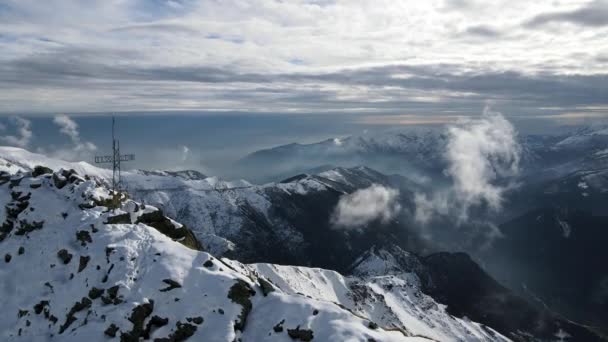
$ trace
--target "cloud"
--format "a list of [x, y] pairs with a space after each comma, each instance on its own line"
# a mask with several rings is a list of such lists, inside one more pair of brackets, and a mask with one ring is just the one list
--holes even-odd
[[188, 160], [190, 152], [190, 148], [188, 146], [182, 145], [184, 146], [181, 146], [182, 159], [182, 163], [184, 163]]
[[578, 25], [590, 27], [599, 27], [608, 26], [608, 1], [604, 0], [595, 0], [575, 10], [539, 14], [526, 22], [526, 26], [531, 27], [535, 27], [554, 22], [565, 22]]
[[331, 218], [331, 223], [338, 228], [350, 229], [362, 227], [373, 221], [379, 220], [384, 223], [395, 217], [402, 208], [397, 202], [399, 191], [376, 184], [374, 184], [367, 188], [358, 190], [350, 194], [343, 195], [335, 208]]
[[12, 117], [8, 120], [17, 128], [18, 135], [9, 135], [1, 137], [0, 136], [0, 140], [10, 145], [21, 147], [27, 147], [29, 144], [32, 137], [31, 123], [29, 120], [19, 117]]
[[474, 26], [468, 27], [465, 31], [465, 33], [471, 35], [486, 38], [497, 38], [503, 35], [502, 34], [501, 32], [491, 27], [484, 25], [476, 25], [478, 26]]
[[82, 159], [89, 160], [92, 158], [92, 153], [97, 150], [97, 146], [93, 143], [81, 140], [78, 124], [65, 114], [58, 114], [53, 118], [53, 122], [59, 127], [61, 133], [69, 137], [72, 143], [71, 148], [65, 149], [57, 149], [52, 152], [53, 156], [61, 159], [72, 160]]
[[414, 200], [416, 206], [415, 217], [419, 222], [428, 222], [436, 214], [444, 216], [449, 215], [455, 215], [460, 222], [467, 221], [471, 208], [484, 206], [492, 211], [499, 211], [502, 207], [505, 192], [513, 186], [511, 179], [518, 175], [521, 149], [517, 141], [517, 134], [513, 126], [501, 114], [486, 107], [481, 118], [464, 120], [457, 124], [447, 128], [448, 141], [446, 146], [445, 157], [449, 165], [445, 171], [452, 181], [452, 186], [446, 190], [439, 191], [430, 195], [422, 194], [416, 194]]
[[[606, 44], [602, 31], [563, 30], [532, 32], [521, 26], [526, 19], [534, 17], [541, 21], [569, 18], [597, 25], [602, 23], [602, 5], [589, 5], [593, 10], [578, 11], [570, 5], [548, 1], [427, 1], [408, 3], [385, 0], [374, 2], [340, 0], [332, 1], [309, 1], [239, 0], [170, 2], [164, 1], [89, 1], [85, 4], [77, 1], [53, 1], [53, 5], [43, 9], [34, 0], [7, 1], [0, 14], [2, 55], [0, 59], [0, 112], [79, 112], [188, 110], [199, 111], [298, 112], [360, 111], [387, 114], [406, 108], [427, 113], [444, 113], [451, 109], [465, 112], [487, 98], [499, 99], [514, 106], [540, 108], [554, 101], [570, 104], [606, 103], [606, 66], [602, 59]], [[454, 36], [454, 32], [464, 33], [467, 39], [445, 39]], [[399, 79], [397, 75], [410, 72], [412, 77]]]
[[464, 201], [466, 206], [477, 205], [485, 202], [493, 209], [500, 209], [502, 202], [502, 195], [505, 188], [495, 182], [500, 178], [509, 177], [519, 174], [520, 149], [514, 127], [500, 113], [491, 111], [487, 106], [480, 120], [467, 120], [458, 125], [448, 128], [448, 136], [447, 157], [449, 164], [447, 171], [454, 181], [454, 188], [460, 200]]

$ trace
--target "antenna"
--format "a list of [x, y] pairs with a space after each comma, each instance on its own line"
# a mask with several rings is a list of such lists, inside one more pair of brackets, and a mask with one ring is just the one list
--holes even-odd
[[112, 179], [112, 188], [113, 192], [120, 191], [122, 186], [121, 177], [121, 162], [131, 161], [135, 160], [135, 154], [120, 155], [120, 145], [119, 141], [115, 137], [115, 118], [116, 117], [112, 116], [112, 155], [99, 156], [95, 156], [95, 163], [99, 164], [106, 163], [111, 163], [113, 168]]

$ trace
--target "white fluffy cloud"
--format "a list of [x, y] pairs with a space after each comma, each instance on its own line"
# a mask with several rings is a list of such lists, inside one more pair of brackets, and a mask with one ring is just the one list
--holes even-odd
[[90, 142], [84, 141], [81, 140], [80, 135], [78, 128], [78, 124], [74, 121], [68, 116], [64, 114], [60, 114], [53, 117], [53, 122], [60, 127], [60, 132], [68, 136], [71, 140], [73, 144], [73, 150], [78, 151], [91, 152], [97, 150], [96, 145]]
[[399, 193], [397, 190], [374, 184], [367, 188], [358, 190], [351, 194], [342, 195], [332, 215], [331, 221], [335, 227], [349, 229], [362, 227], [371, 222], [377, 220], [383, 222], [387, 222], [398, 214], [401, 208], [397, 201]]
[[[29, 120], [19, 117], [12, 117], [8, 120], [16, 127], [17, 131], [17, 135], [9, 135], [1, 137], [0, 138], [3, 142], [13, 146], [22, 147], [27, 147], [32, 137], [31, 123]], [[4, 125], [2, 129], [5, 129]]]
[[435, 214], [446, 215], [455, 213], [460, 220], [467, 220], [470, 208], [476, 206], [485, 205], [491, 210], [500, 210], [504, 199], [504, 193], [513, 185], [508, 181], [519, 173], [520, 147], [517, 141], [517, 134], [513, 126], [499, 113], [491, 111], [487, 106], [481, 118], [464, 120], [458, 124], [448, 127], [448, 141], [445, 154], [448, 163], [448, 167], [445, 172], [451, 177], [453, 184], [448, 190], [441, 191], [430, 195], [418, 194], [414, 198], [416, 206], [415, 216], [418, 221], [427, 222]]
[[55, 149], [49, 153], [58, 158], [68, 160], [91, 160], [93, 157], [93, 152], [97, 151], [97, 146], [93, 143], [81, 140], [78, 124], [65, 114], [58, 114], [53, 118], [53, 122], [59, 127], [61, 133], [69, 137], [72, 144], [72, 146], [68, 148]]

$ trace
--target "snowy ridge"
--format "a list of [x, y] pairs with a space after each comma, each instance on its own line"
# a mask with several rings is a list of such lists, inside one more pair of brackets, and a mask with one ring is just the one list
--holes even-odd
[[266, 264], [253, 264], [251, 265], [239, 265], [242, 269], [249, 270], [268, 279], [284, 292], [322, 300], [339, 304], [358, 316], [368, 318], [382, 326], [402, 332], [407, 335], [441, 341], [506, 341], [509, 340], [492, 329], [465, 319], [456, 318], [445, 312], [445, 306], [438, 304], [430, 297], [422, 293], [418, 277], [413, 273], [405, 273], [360, 277], [345, 277], [336, 272], [327, 270], [301, 267]]
[[[154, 207], [142, 205], [129, 199], [112, 197], [104, 187], [75, 173], [61, 170], [51, 174], [49, 169], [36, 168], [34, 173], [8, 174], [2, 172], [0, 179], [0, 204], [7, 208], [3, 226], [0, 252], [4, 259], [0, 272], [1, 288], [0, 304], [7, 314], [0, 324], [0, 335], [3, 340], [32, 340], [101, 341], [114, 337], [123, 341], [137, 341], [140, 337], [170, 341], [179, 341], [187, 339], [211, 341], [290, 341], [294, 339], [328, 341], [387, 341], [426, 340], [398, 330], [388, 331], [371, 323], [370, 318], [354, 313], [330, 301], [331, 292], [317, 294], [316, 298], [296, 294], [288, 288], [274, 287], [252, 272], [261, 265], [242, 265], [228, 260], [220, 261], [209, 254], [188, 248], [197, 245], [182, 225], [163, 217]], [[299, 268], [303, 272], [321, 277], [332, 272], [322, 270]], [[273, 277], [277, 284], [293, 283], [286, 273], [284, 281]]]

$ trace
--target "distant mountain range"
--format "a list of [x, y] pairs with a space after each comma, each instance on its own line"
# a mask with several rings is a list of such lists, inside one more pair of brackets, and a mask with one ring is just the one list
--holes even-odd
[[[352, 167], [362, 165], [370, 167], [386, 174], [399, 174], [408, 176], [411, 180], [421, 182], [440, 179], [446, 166], [444, 155], [449, 138], [444, 131], [439, 129], [420, 129], [403, 132], [397, 131], [329, 139], [317, 143], [307, 144], [294, 143], [257, 151], [248, 155], [236, 163], [235, 167], [249, 179], [256, 182], [278, 181], [291, 175], [306, 172], [318, 166], [329, 165], [336, 167]], [[608, 166], [608, 127], [587, 127], [567, 134], [553, 135], [521, 135], [519, 139], [522, 149], [522, 166], [527, 173], [537, 173], [543, 171], [542, 175], [536, 174], [536, 180], [566, 174], [581, 166], [589, 165], [595, 168]]]

